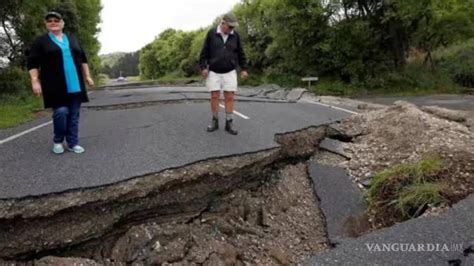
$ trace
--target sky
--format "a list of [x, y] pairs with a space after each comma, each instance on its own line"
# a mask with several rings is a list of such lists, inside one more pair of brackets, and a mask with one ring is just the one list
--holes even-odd
[[99, 39], [101, 46], [100, 54], [105, 54], [115, 52], [128, 52], [137, 51], [150, 42], [163, 31], [169, 28], [185, 30], [186, 31], [198, 29], [209, 25], [219, 16], [231, 10], [234, 5], [240, 2], [240, 0], [102, 0], [102, 8]]

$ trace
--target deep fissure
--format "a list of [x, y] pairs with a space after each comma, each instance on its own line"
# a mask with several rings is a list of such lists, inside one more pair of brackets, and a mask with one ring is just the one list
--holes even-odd
[[[108, 201], [87, 203], [78, 207], [69, 207], [44, 217], [4, 219], [0, 222], [0, 245], [1, 258], [16, 261], [29, 261], [47, 256], [92, 258], [102, 263], [107, 260], [120, 261], [112, 259], [113, 245], [131, 228], [148, 224], [165, 224], [170, 223], [182, 226], [193, 225], [211, 217], [217, 217], [226, 213], [221, 210], [225, 204], [233, 204], [227, 197], [237, 190], [257, 195], [264, 186], [278, 186], [279, 173], [284, 169], [299, 164], [305, 165], [310, 156], [318, 149], [318, 144], [327, 134], [327, 126], [306, 128], [292, 133], [280, 134], [274, 138], [282, 147], [268, 151], [264, 151], [254, 154], [212, 160], [212, 162], [200, 162], [185, 169], [176, 169], [171, 173], [161, 173], [177, 177], [145, 193], [133, 193]], [[256, 215], [249, 211], [242, 213], [243, 222], [230, 220], [232, 229], [242, 234], [264, 235], [269, 214], [263, 203], [258, 203], [260, 209]], [[33, 228], [41, 228], [42, 233], [33, 233], [29, 231]], [[259, 228], [255, 229], [253, 224], [247, 225], [252, 220], [256, 220]], [[188, 176], [186, 180], [179, 179], [184, 175]], [[215, 169], [208, 165], [218, 164]], [[146, 262], [141, 259], [134, 262]], [[155, 174], [155, 178], [159, 178], [159, 174]], [[235, 165], [238, 160], [241, 165]], [[326, 241], [320, 241], [323, 246]], [[239, 257], [245, 256], [239, 253]], [[57, 234], [52, 233], [57, 230]]]

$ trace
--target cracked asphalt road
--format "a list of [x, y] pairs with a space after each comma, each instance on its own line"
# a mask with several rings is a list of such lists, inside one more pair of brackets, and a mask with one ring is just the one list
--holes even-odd
[[[289, 132], [309, 127], [330, 123], [349, 116], [349, 113], [314, 104], [304, 103], [290, 103], [263, 97], [245, 97], [245, 93], [257, 96], [260, 92], [244, 92], [237, 99], [236, 110], [250, 118], [244, 119], [236, 115], [234, 119], [239, 132], [237, 136], [230, 135], [225, 132], [222, 125], [219, 131], [212, 133], [205, 132], [210, 116], [207, 91], [200, 87], [173, 88], [152, 88], [96, 91], [91, 94], [91, 102], [82, 107], [80, 129], [80, 143], [87, 149], [84, 154], [65, 153], [59, 156], [51, 153], [52, 124], [45, 126], [37, 130], [0, 145], [0, 183], [0, 199], [9, 199], [36, 196], [110, 184], [147, 174], [185, 165], [206, 159], [254, 152], [278, 147], [274, 139], [275, 134]], [[120, 105], [154, 101], [153, 105], [128, 107], [121, 109]], [[14, 129], [2, 134], [3, 138], [16, 133]], [[112, 109], [100, 109], [111, 105], [119, 105]], [[183, 100], [176, 102], [159, 103], [173, 100]], [[221, 111], [221, 124], [224, 120], [224, 115]]]

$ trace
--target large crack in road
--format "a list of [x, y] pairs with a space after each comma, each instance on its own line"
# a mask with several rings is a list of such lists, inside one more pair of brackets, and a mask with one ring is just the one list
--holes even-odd
[[327, 136], [327, 126], [308, 128], [294, 132], [276, 135], [275, 140], [281, 147], [273, 149], [223, 158], [210, 159], [185, 166], [139, 177], [113, 185], [46, 196], [16, 200], [4, 200], [0, 202], [0, 258], [6, 261], [29, 262], [48, 256], [88, 258], [98, 262], [145, 263], [182, 262], [209, 263], [224, 262], [230, 258], [241, 263], [281, 263], [300, 262], [315, 252], [324, 249], [328, 246], [323, 220], [307, 171], [306, 161], [318, 148], [319, 143]]

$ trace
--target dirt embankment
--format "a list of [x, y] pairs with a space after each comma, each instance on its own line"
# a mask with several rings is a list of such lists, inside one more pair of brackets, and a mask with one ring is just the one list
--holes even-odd
[[354, 137], [352, 141], [345, 144], [345, 151], [352, 157], [345, 164], [351, 176], [358, 182], [363, 182], [369, 180], [377, 173], [394, 165], [419, 161], [424, 155], [435, 153], [441, 155], [446, 172], [445, 180], [453, 189], [452, 193], [458, 194], [462, 197], [474, 192], [474, 133], [464, 124], [444, 119], [423, 111], [411, 104], [404, 102], [398, 102], [394, 105], [380, 110], [369, 112], [355, 116], [341, 123], [342, 130]]

